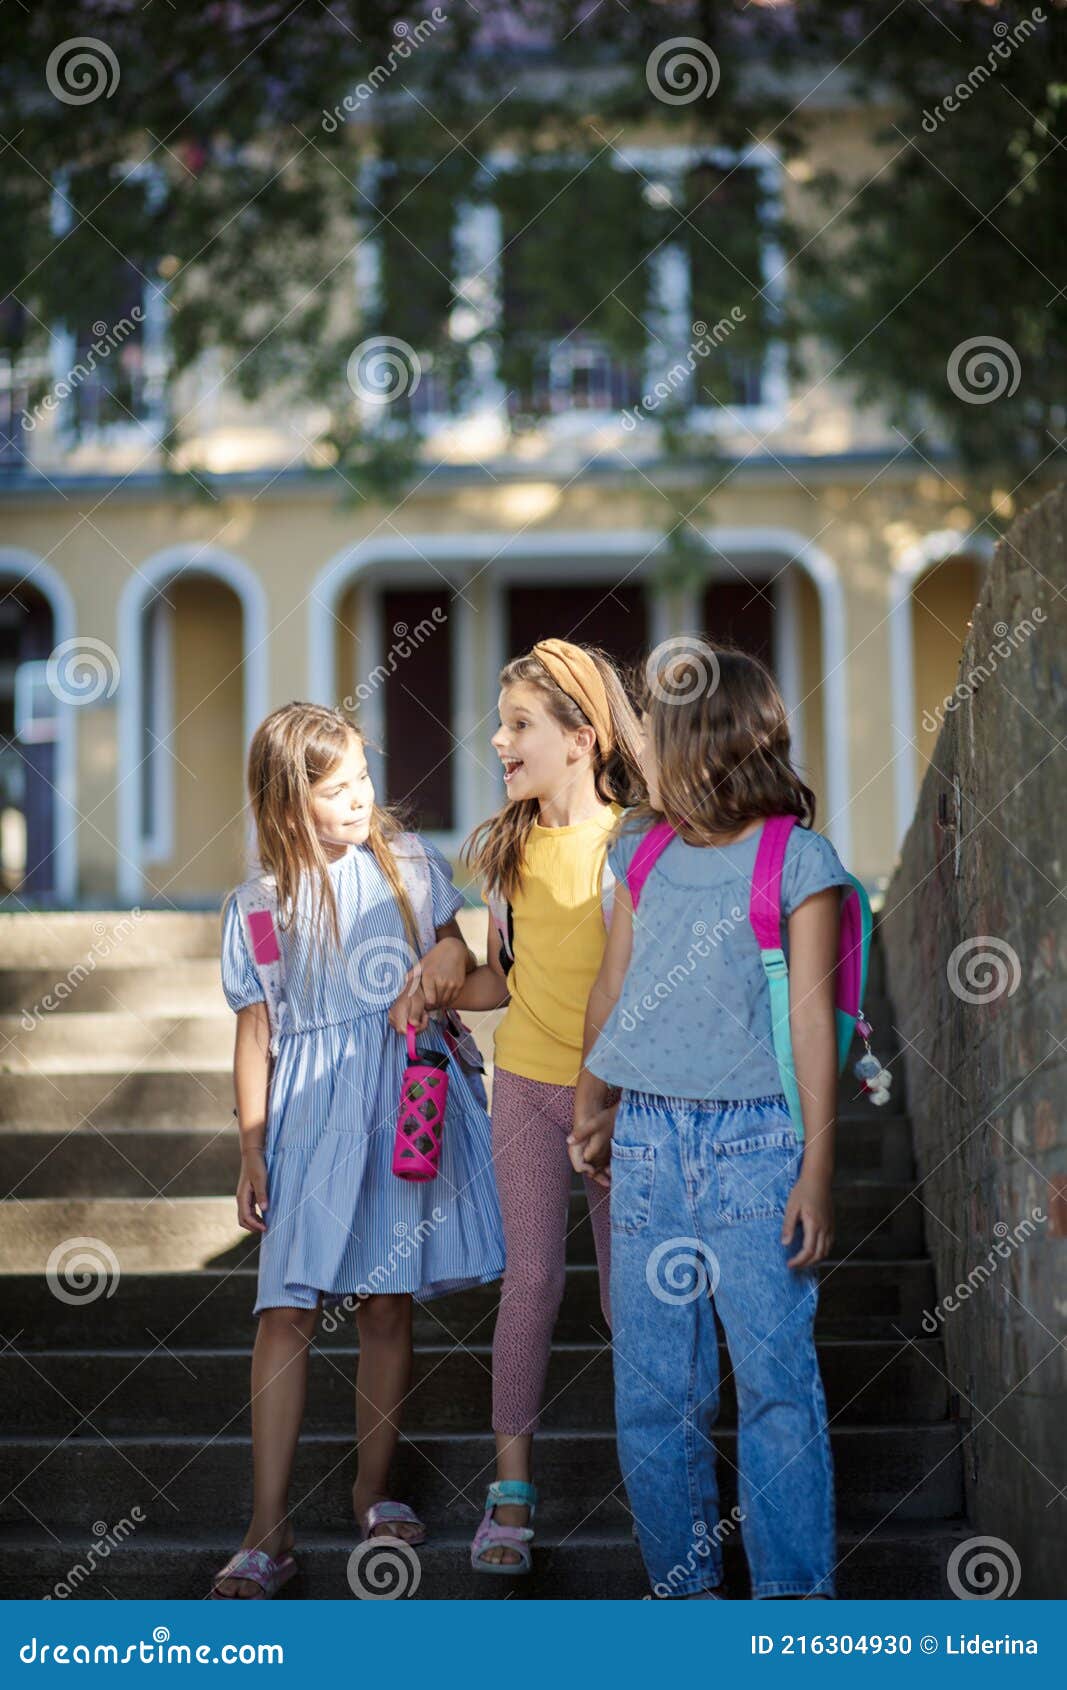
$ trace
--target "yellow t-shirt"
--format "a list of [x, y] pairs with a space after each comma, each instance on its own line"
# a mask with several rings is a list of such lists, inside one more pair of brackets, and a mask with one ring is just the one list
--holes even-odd
[[612, 803], [586, 821], [558, 828], [534, 824], [527, 839], [522, 887], [513, 903], [514, 960], [508, 975], [510, 1002], [495, 1033], [495, 1065], [518, 1075], [552, 1084], [574, 1086], [580, 1070], [586, 1005], [602, 959], [606, 935], [601, 902], [601, 881], [608, 838], [624, 808]]

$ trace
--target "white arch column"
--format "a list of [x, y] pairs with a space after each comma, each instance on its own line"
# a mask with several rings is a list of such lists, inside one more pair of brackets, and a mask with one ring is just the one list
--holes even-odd
[[243, 755], [259, 722], [267, 712], [268, 687], [267, 672], [268, 621], [266, 592], [250, 565], [219, 548], [180, 545], [155, 553], [131, 577], [120, 595], [118, 613], [120, 680], [118, 695], [118, 753], [119, 759], [117, 892], [123, 902], [136, 903], [143, 891], [143, 810], [140, 774], [143, 738], [143, 691], [142, 620], [146, 604], [164, 585], [185, 573], [209, 575], [230, 585], [242, 607], [242, 659]]

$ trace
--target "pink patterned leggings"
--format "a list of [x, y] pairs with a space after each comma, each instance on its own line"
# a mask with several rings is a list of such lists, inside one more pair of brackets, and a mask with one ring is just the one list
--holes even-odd
[[[539, 1422], [552, 1336], [564, 1291], [568, 1204], [573, 1176], [566, 1140], [571, 1129], [574, 1088], [540, 1082], [496, 1068], [493, 1082], [492, 1137], [495, 1172], [503, 1219], [506, 1261], [493, 1347], [493, 1429], [511, 1436], [535, 1432]], [[601, 1309], [610, 1331], [609, 1190], [585, 1178], [599, 1273]]]

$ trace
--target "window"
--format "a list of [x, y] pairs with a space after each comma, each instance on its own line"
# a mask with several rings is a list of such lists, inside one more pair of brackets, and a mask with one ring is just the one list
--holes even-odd
[[696, 364], [691, 395], [696, 406], [757, 406], [764, 397], [763, 360], [768, 308], [760, 292], [765, 283], [763, 268], [763, 193], [759, 171], [750, 165], [722, 166], [706, 160], [687, 171], [685, 181], [685, 219], [678, 230], [687, 252], [690, 274], [690, 302], [692, 321], [706, 323], [710, 329], [729, 317], [734, 306], [745, 312], [745, 320]]
[[63, 175], [54, 198], [54, 225], [66, 272], [79, 275], [78, 305], [71, 313], [65, 290], [58, 293], [52, 313], [57, 322], [65, 318], [66, 335], [55, 339], [52, 361], [52, 401], [58, 403], [58, 424], [71, 437], [123, 428], [160, 430], [164, 420], [165, 360], [160, 340], [162, 293], [156, 282], [156, 258], [146, 250], [144, 232], [153, 228], [162, 189], [149, 173], [132, 171], [106, 194], [95, 172], [81, 169]]
[[613, 409], [635, 404], [640, 400], [647, 340], [648, 270], [644, 259], [655, 243], [653, 214], [641, 195], [641, 178], [604, 160], [502, 172], [495, 188], [502, 221], [502, 317], [505, 339], [500, 373], [508, 392], [508, 410], [513, 419], [528, 415], [533, 419], [568, 411]]
[[361, 203], [378, 248], [378, 293], [370, 333], [408, 343], [419, 360], [419, 383], [410, 394], [401, 392], [393, 403], [399, 413], [418, 417], [450, 413], [458, 407], [460, 384], [467, 368], [464, 348], [448, 339], [458, 261], [455, 245], [455, 196], [462, 193], [464, 181], [447, 162], [438, 166], [390, 163], [381, 167], [376, 179], [375, 210]]

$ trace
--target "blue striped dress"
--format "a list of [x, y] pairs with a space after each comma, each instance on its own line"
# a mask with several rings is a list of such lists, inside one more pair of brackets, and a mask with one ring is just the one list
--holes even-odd
[[[449, 1063], [449, 1092], [438, 1178], [422, 1184], [400, 1180], [391, 1171], [392, 1150], [407, 1043], [388, 1025], [388, 1013], [412, 957], [398, 904], [368, 845], [352, 845], [329, 869], [337, 901], [342, 950], [313, 959], [309, 942], [310, 882], [301, 887], [295, 926], [280, 935], [290, 1016], [282, 1032], [271, 1084], [265, 1150], [268, 1185], [267, 1231], [261, 1236], [256, 1314], [268, 1307], [315, 1307], [319, 1291], [327, 1302], [375, 1293], [410, 1293], [422, 1300], [500, 1277], [505, 1257], [494, 1177], [488, 1116], [469, 1079], [454, 1060]], [[235, 898], [224, 909], [221, 963], [223, 991], [234, 1012], [264, 998]], [[434, 926], [441, 928], [463, 904], [443, 854], [423, 839], [432, 878]], [[418, 1038], [419, 1051], [447, 1048], [434, 1022]]]

